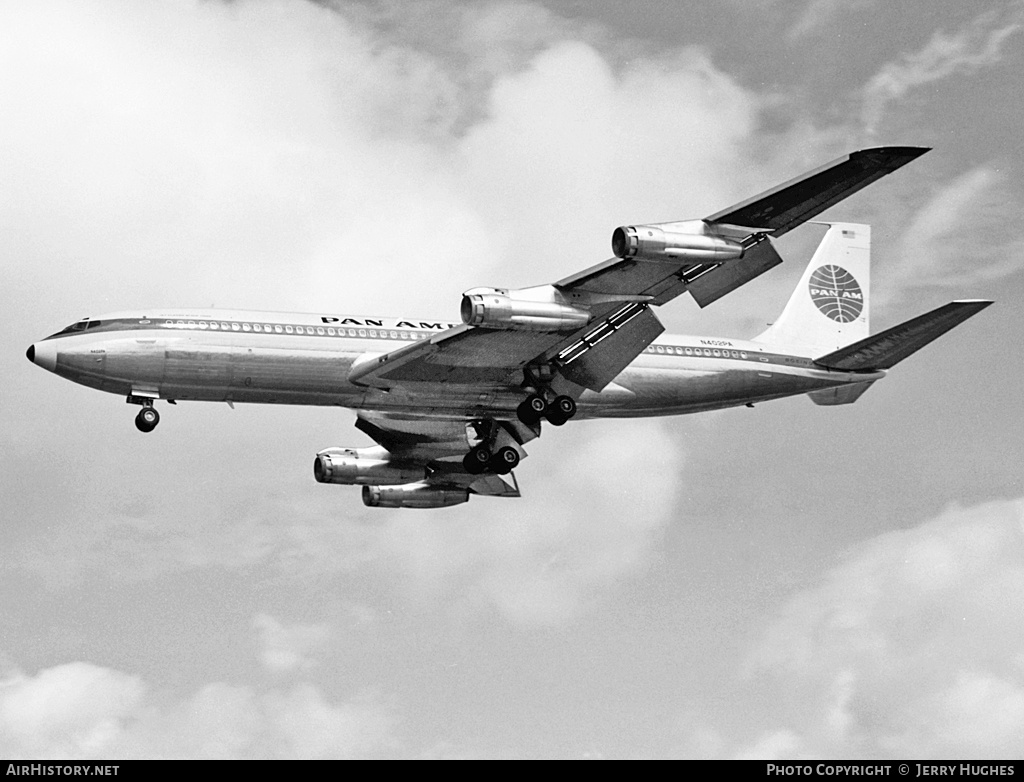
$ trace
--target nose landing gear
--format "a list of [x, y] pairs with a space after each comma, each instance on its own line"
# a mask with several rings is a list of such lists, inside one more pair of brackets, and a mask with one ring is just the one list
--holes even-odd
[[160, 416], [156, 409], [150, 404], [142, 408], [135, 419], [135, 424], [139, 431], [146, 433], [150, 432], [159, 424]]
[[[145, 433], [151, 432], [156, 427], [160, 420], [160, 416], [154, 406], [154, 399], [148, 396], [140, 396], [133, 393], [129, 395], [125, 401], [129, 404], [134, 404], [141, 405], [141, 409], [135, 419], [135, 424], [138, 430]], [[169, 400], [170, 404], [174, 404], [174, 400]]]

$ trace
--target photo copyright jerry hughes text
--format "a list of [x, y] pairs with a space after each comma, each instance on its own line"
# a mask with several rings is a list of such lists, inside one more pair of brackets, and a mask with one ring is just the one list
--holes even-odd
[[855, 763], [784, 764], [772, 763], [766, 764], [766, 774], [773, 776], [801, 776], [836, 777], [859, 776], [929, 777], [1000, 776], [1014, 776], [1016, 769], [1015, 764], [984, 764], [974, 763], [928, 764], [916, 763], [885, 763], [881, 764]]
[[37, 776], [117, 776], [119, 765], [98, 765], [40, 764], [6, 763], [5, 775]]

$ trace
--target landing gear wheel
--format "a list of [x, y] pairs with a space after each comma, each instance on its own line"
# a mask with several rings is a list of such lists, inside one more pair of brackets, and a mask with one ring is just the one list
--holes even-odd
[[577, 411], [577, 406], [575, 401], [569, 396], [561, 395], [554, 400], [553, 406], [558, 412], [562, 416], [567, 420], [573, 417]]
[[517, 415], [520, 421], [529, 426], [533, 425], [540, 421], [544, 414], [548, 406], [544, 398], [537, 394], [532, 394], [523, 402], [517, 407]]
[[520, 460], [520, 457], [516, 449], [509, 446], [506, 446], [499, 449], [490, 461], [490, 466], [493, 472], [500, 474], [507, 474], [517, 466]]
[[135, 419], [135, 424], [139, 431], [148, 433], [155, 429], [160, 419], [159, 413], [152, 406], [142, 407]]
[[463, 465], [467, 472], [474, 475], [483, 473], [488, 467], [492, 457], [490, 451], [484, 446], [476, 446], [463, 458]]
[[549, 407], [546, 415], [547, 419], [552, 425], [561, 426], [574, 416], [577, 410], [577, 406], [574, 400], [568, 396], [563, 395], [557, 397]]

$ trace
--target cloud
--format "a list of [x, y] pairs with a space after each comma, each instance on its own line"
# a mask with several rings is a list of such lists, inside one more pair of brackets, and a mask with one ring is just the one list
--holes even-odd
[[937, 518], [911, 530], [888, 533], [870, 541], [828, 573], [822, 584], [798, 594], [779, 613], [749, 661], [750, 684], [766, 724], [777, 724], [739, 753], [746, 756], [895, 757], [1019, 757], [1024, 747], [1019, 727], [1024, 716], [1024, 661], [1018, 640], [1024, 633], [1024, 500], [992, 502], [972, 508], [952, 507]]
[[348, 701], [331, 702], [312, 684], [301, 682], [282, 688], [263, 691], [250, 686], [212, 683], [181, 699], [155, 690], [138, 677], [85, 662], [74, 662], [42, 670], [34, 676], [19, 674], [0, 683], [0, 755], [33, 759], [92, 758], [349, 758], [383, 754], [397, 746], [392, 734], [396, 723], [390, 709], [373, 696], [360, 696]]
[[[454, 42], [445, 48], [422, 45], [411, 25], [390, 39], [346, 7], [337, 12], [305, 2], [170, 4], [156, 8], [112, 0], [94, 6], [46, 0], [33, 11], [16, 12], [20, 41], [4, 53], [13, 121], [0, 132], [10, 163], [4, 221], [15, 228], [3, 237], [13, 280], [49, 290], [46, 316], [169, 303], [456, 317], [459, 291], [474, 284], [538, 284], [607, 258], [610, 229], [627, 220], [698, 217], [770, 183], [794, 154], [813, 154], [816, 140], [805, 135], [767, 155], [746, 148], [757, 128], [760, 101], [694, 47], [619, 60], [603, 51], [598, 33], [553, 36], [548, 12], [527, 5], [520, 37], [502, 37], [496, 50], [483, 45], [520, 6], [500, 4], [456, 12]], [[194, 440], [167, 435], [159, 471], [111, 496], [84, 486], [53, 498], [48, 518], [90, 516], [91, 523], [29, 544], [14, 555], [34, 571], [65, 583], [90, 570], [143, 580], [187, 569], [270, 567], [284, 573], [392, 572], [377, 549], [377, 531], [337, 524], [338, 517], [388, 523], [394, 517], [398, 568], [410, 590], [447, 578], [473, 590], [471, 602], [529, 622], [577, 615], [601, 592], [645, 565], [668, 518], [681, 455], [660, 424], [577, 424], [547, 433], [519, 473], [527, 498], [505, 504], [484, 499], [444, 513], [444, 522], [364, 510], [354, 492], [312, 484], [305, 464], [317, 447], [362, 436], [319, 418], [277, 417], [262, 409], [257, 427], [242, 434], [229, 414], [199, 413], [212, 435], [197, 483]], [[267, 665], [300, 668], [310, 662], [286, 630], [264, 622]], [[485, 58], [488, 79], [465, 81], [466, 61]], [[111, 485], [102, 458], [85, 467], [96, 486]], [[667, 450], [652, 467], [643, 438]], [[7, 309], [42, 317], [22, 296]], [[87, 393], [40, 377], [55, 394]], [[639, 516], [628, 507], [638, 493], [651, 512]], [[308, 450], [288, 450], [303, 425]], [[300, 459], [305, 483], [285, 481]], [[258, 471], [240, 482], [238, 463]], [[281, 655], [270, 651], [271, 638], [283, 638]], [[256, 458], [275, 441], [274, 460]], [[444, 545], [429, 544], [440, 526]], [[643, 121], [657, 105], [658, 122]], [[133, 439], [131, 453], [147, 448]]]
[[124, 728], [125, 723], [139, 706], [146, 691], [144, 683], [137, 677], [85, 663], [77, 662], [42, 670], [34, 678], [17, 673], [0, 683], [0, 753], [8, 757], [102, 757]]
[[478, 500], [456, 514], [415, 519], [399, 511], [383, 534], [381, 544], [386, 553], [379, 565], [400, 572], [412, 598], [453, 605], [458, 612], [489, 613], [496, 610], [512, 622], [530, 624], [559, 622], [579, 616], [609, 591], [650, 565], [667, 528], [675, 517], [682, 462], [681, 451], [658, 422], [622, 423], [582, 424], [567, 429], [546, 451], [544, 471], [520, 469], [520, 480], [531, 498], [528, 502]]
[[1024, 269], [1024, 241], [1004, 229], [1013, 223], [1016, 215], [1015, 201], [1010, 192], [1006, 175], [989, 165], [982, 165], [965, 172], [937, 191], [911, 215], [901, 239], [898, 254], [893, 263], [878, 266], [879, 304], [904, 295], [917, 288], [940, 287], [953, 288], [975, 296], [986, 293], [976, 288]]
[[842, 14], [874, 5], [873, 0], [855, 0], [851, 2], [847, 0], [809, 0], [796, 22], [788, 34], [789, 41], [793, 41], [809, 35], [823, 32], [836, 18]]
[[285, 673], [312, 668], [317, 662], [318, 653], [329, 639], [330, 631], [327, 624], [285, 624], [266, 614], [260, 613], [255, 618], [253, 624], [259, 635], [261, 663], [270, 671]]
[[1001, 20], [998, 12], [992, 11], [979, 15], [967, 26], [953, 35], [938, 30], [926, 45], [918, 51], [904, 55], [900, 61], [887, 64], [868, 82], [863, 91], [862, 122], [869, 137], [876, 134], [889, 104], [902, 98], [915, 88], [960, 73], [968, 73], [998, 64], [1001, 59], [1004, 42], [1022, 30], [1021, 12], [1018, 6]]

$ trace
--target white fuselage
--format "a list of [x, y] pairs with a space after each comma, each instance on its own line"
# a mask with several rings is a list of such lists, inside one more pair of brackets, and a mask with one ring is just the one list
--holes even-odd
[[[423, 383], [391, 392], [352, 384], [347, 378], [353, 363], [436, 335], [454, 325], [447, 322], [220, 310], [121, 312], [88, 322], [100, 324], [62, 332], [32, 345], [30, 356], [35, 363], [70, 380], [114, 394], [154, 399], [339, 406], [417, 416], [473, 417], [508, 414], [524, 399], [524, 392], [516, 387]], [[579, 400], [579, 417], [633, 417], [689, 413], [745, 404], [881, 378], [885, 372], [855, 373], [832, 371], [816, 366], [811, 357], [775, 352], [767, 345], [743, 340], [662, 335], [599, 393], [584, 390]]]

